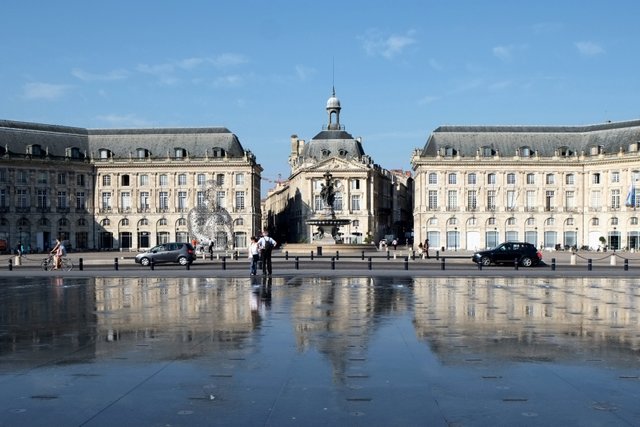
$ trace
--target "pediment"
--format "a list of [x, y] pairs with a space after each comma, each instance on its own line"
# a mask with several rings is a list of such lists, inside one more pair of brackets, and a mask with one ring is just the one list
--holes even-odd
[[334, 157], [332, 158], [325, 159], [309, 167], [307, 171], [321, 172], [346, 171], [365, 171], [369, 169], [368, 165], [365, 164], [360, 161], [356, 160], [351, 160]]

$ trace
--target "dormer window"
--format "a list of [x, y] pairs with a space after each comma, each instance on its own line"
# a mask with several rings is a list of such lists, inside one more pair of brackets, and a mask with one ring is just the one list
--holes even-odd
[[31, 156], [38, 157], [42, 156], [43, 154], [41, 147], [39, 144], [35, 144], [31, 145], [26, 146], [26, 154]]
[[344, 157], [348, 154], [347, 150], [343, 149], [340, 149], [339, 151], [339, 155], [343, 157]]
[[590, 153], [591, 155], [595, 155], [604, 154], [604, 147], [602, 146], [592, 146], [590, 149]]
[[225, 150], [223, 148], [219, 147], [215, 147], [213, 150], [213, 157], [224, 157], [226, 154]]
[[447, 147], [444, 148], [444, 156], [447, 157], [453, 157], [457, 155], [457, 151], [455, 148], [447, 146]]
[[558, 155], [562, 157], [568, 157], [573, 155], [573, 153], [568, 147], [564, 146], [558, 148]]
[[111, 151], [105, 148], [101, 148], [100, 150], [99, 148], [99, 158], [102, 160], [106, 160], [112, 158], [113, 156]]
[[67, 147], [65, 150], [65, 157], [73, 159], [77, 159], [81, 158], [81, 156], [79, 148], [75, 147]]
[[137, 158], [142, 159], [150, 157], [150, 153], [151, 154], [148, 149], [142, 148], [137, 148], [136, 150], [136, 154]]
[[321, 153], [323, 157], [328, 157], [330, 155], [330, 151], [327, 149], [323, 149], [322, 148]]
[[491, 157], [495, 154], [494, 150], [490, 147], [482, 147], [481, 151], [482, 155], [482, 157]]
[[174, 150], [175, 158], [177, 159], [181, 159], [187, 156], [187, 151], [183, 148], [175, 148]]
[[519, 148], [519, 155], [522, 157], [530, 157], [532, 154], [530, 147], [524, 146]]

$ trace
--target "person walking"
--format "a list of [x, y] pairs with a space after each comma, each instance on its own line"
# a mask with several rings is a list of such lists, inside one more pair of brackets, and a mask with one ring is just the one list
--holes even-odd
[[428, 259], [430, 258], [429, 253], [429, 239], [426, 239], [425, 242], [424, 247], [424, 251], [426, 255], [427, 260]]
[[263, 275], [272, 275], [272, 250], [276, 247], [277, 243], [273, 238], [269, 237], [268, 231], [264, 231], [262, 236], [258, 242], [258, 247], [260, 251], [260, 257], [262, 261], [262, 267]]
[[250, 275], [256, 275], [257, 271], [258, 263], [260, 256], [257, 237], [251, 236], [251, 242], [249, 248], [249, 259], [251, 260], [250, 269]]

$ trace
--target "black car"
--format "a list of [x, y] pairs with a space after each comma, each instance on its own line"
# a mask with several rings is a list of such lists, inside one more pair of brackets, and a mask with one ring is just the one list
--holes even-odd
[[512, 264], [516, 262], [523, 266], [528, 267], [536, 265], [542, 260], [542, 255], [533, 244], [524, 242], [505, 242], [491, 249], [473, 253], [472, 259], [475, 263], [479, 263], [485, 266], [492, 264], [510, 263]]
[[173, 243], [165, 243], [154, 247], [145, 252], [137, 254], [135, 258], [135, 262], [147, 267], [152, 261], [154, 264], [174, 262], [184, 265], [191, 264], [196, 258], [194, 247], [189, 243], [179, 242]]

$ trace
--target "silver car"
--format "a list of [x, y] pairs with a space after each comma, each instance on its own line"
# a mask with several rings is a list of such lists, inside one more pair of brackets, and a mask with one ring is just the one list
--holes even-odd
[[148, 266], [153, 262], [154, 264], [175, 262], [184, 265], [191, 264], [196, 258], [194, 247], [190, 243], [178, 242], [174, 242], [172, 243], [165, 243], [154, 247], [145, 252], [137, 254], [135, 258], [135, 262], [144, 266]]

